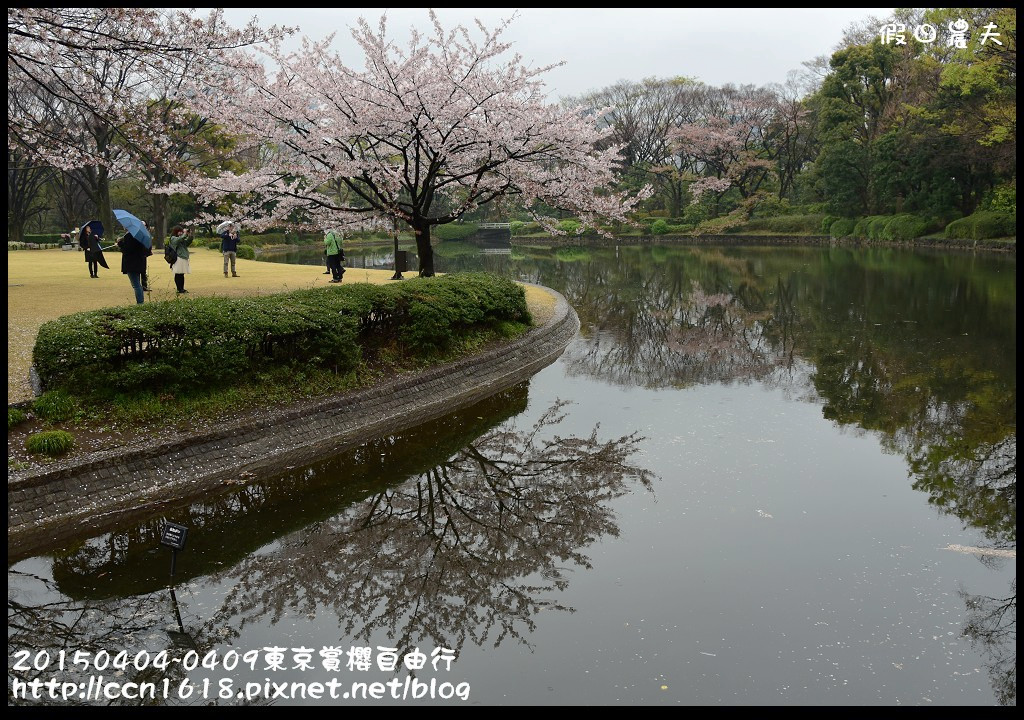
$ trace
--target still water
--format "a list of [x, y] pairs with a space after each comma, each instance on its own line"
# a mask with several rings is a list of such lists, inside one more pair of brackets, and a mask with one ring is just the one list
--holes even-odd
[[[9, 665], [26, 655], [45, 671], [9, 671], [10, 678], [155, 682], [161, 692], [150, 704], [381, 704], [982, 705], [1016, 704], [1015, 258], [949, 253], [808, 248], [701, 248], [515, 249], [509, 254], [482, 254], [459, 245], [439, 246], [439, 272], [483, 268], [556, 288], [578, 309], [583, 330], [559, 360], [519, 386], [440, 420], [98, 537], [9, 565]], [[55, 668], [61, 652], [168, 653], [167, 668]], [[164, 520], [189, 526], [188, 548], [178, 556], [173, 594], [168, 586], [169, 552], [158, 543]], [[383, 251], [348, 252], [350, 271], [389, 263]], [[309, 695], [334, 678], [338, 697]]]

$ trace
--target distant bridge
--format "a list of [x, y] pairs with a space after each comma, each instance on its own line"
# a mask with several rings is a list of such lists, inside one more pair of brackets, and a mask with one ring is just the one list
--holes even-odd
[[492, 223], [479, 223], [477, 231], [469, 238], [469, 242], [484, 247], [500, 247], [509, 248], [511, 237], [510, 223], [490, 222]]

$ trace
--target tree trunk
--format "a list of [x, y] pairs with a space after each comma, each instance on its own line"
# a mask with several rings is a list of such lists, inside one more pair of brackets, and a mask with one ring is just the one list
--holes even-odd
[[169, 197], [165, 194], [153, 193], [152, 198], [153, 216], [152, 220], [153, 226], [149, 228], [153, 238], [153, 247], [157, 249], [162, 249], [163, 247], [167, 229], [167, 209]]
[[430, 225], [424, 222], [413, 222], [413, 229], [415, 234], [417, 246], [417, 252], [419, 260], [419, 277], [434, 277], [433, 254], [430, 239]]
[[8, 239], [12, 242], [24, 242], [24, 220], [22, 219], [12, 218], [9, 213], [8, 219], [9, 223], [8, 228]]
[[104, 240], [111, 243], [123, 234], [123, 230], [119, 222], [114, 218], [110, 191], [110, 180], [108, 170], [104, 167], [100, 167], [98, 174], [98, 207], [99, 219], [104, 228]]

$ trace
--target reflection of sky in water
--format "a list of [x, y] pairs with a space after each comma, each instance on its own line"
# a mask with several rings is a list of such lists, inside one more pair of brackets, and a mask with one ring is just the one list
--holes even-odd
[[[538, 608], [502, 608], [523, 637], [498, 640], [497, 628], [466, 614], [442, 619], [421, 608], [452, 640], [467, 637], [450, 672], [437, 678], [472, 684], [471, 702], [490, 704], [990, 705], [996, 703], [985, 659], [961, 634], [967, 613], [960, 592], [999, 598], [1011, 593], [1016, 560], [980, 561], [976, 556], [947, 550], [947, 545], [985, 546], [984, 534], [927, 504], [927, 494], [912, 489], [906, 460], [880, 433], [822, 419], [822, 404], [810, 380], [814, 368], [800, 358], [755, 380], [651, 388], [599, 378], [579, 368], [594, 336], [578, 338], [559, 361], [537, 374], [530, 383], [528, 407], [504, 425], [525, 432], [557, 399], [570, 400], [565, 419], [544, 436], [588, 437], [598, 421], [601, 441], [637, 432], [644, 438], [630, 462], [658, 476], [650, 490], [633, 481], [600, 503], [613, 520], [574, 549], [579, 558], [553, 558], [553, 565], [533, 576], [505, 578], [515, 586], [537, 585]], [[269, 646], [390, 645], [395, 638], [383, 627], [356, 641], [342, 630], [353, 619], [355, 634], [376, 616], [357, 617], [358, 603], [339, 612], [328, 597], [306, 607], [287, 576], [263, 591], [264, 606], [241, 617], [220, 614], [234, 587], [236, 565], [187, 582], [178, 592], [186, 627], [199, 628], [210, 643], [222, 632], [238, 651]], [[351, 583], [346, 566], [316, 553], [318, 525], [266, 543], [246, 561], [252, 568], [277, 560], [297, 573], [337, 573], [339, 584]], [[48, 562], [35, 557], [17, 565], [17, 570], [48, 576]], [[366, 512], [373, 494], [334, 515], [352, 518]], [[422, 553], [409, 559], [429, 575], [431, 560], [455, 555]], [[331, 677], [321, 670], [287, 674], [288, 679], [309, 682]], [[391, 675], [342, 671], [342, 680], [387, 680]], [[234, 672], [235, 682], [262, 681], [269, 673]], [[174, 627], [168, 602], [158, 627]], [[379, 551], [401, 552], [403, 537]], [[18, 597], [25, 604], [48, 598], [48, 594]], [[617, 333], [601, 331], [601, 343], [614, 341]], [[167, 563], [166, 553], [156, 552], [153, 563]], [[476, 609], [496, 607], [482, 597]], [[429, 652], [436, 642], [424, 638], [422, 648]], [[193, 678], [220, 676], [196, 670]]]

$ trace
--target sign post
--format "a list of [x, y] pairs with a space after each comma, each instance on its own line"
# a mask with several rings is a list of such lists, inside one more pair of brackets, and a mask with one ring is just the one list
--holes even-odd
[[177, 552], [185, 549], [188, 531], [187, 527], [179, 524], [167, 522], [164, 526], [161, 533], [161, 544], [170, 547], [172, 551], [171, 576], [173, 578], [175, 572]]

